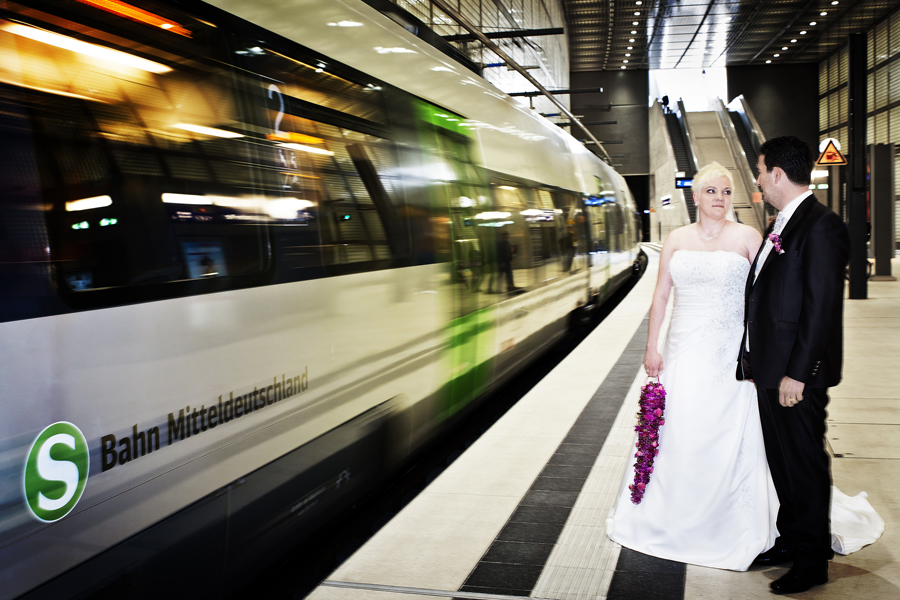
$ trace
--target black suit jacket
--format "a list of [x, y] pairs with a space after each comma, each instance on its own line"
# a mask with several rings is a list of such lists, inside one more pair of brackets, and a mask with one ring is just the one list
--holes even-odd
[[773, 247], [754, 282], [754, 275], [761, 248], [750, 270], [746, 284], [744, 334], [750, 336], [750, 353], [746, 353], [746, 339], [742, 339], [737, 368], [737, 379], [753, 379], [757, 385], [769, 389], [776, 389], [784, 375], [815, 388], [831, 387], [840, 383], [842, 363], [842, 324], [844, 276], [849, 257], [849, 234], [841, 218], [811, 196], [801, 203], [781, 233], [783, 254], [778, 254]]

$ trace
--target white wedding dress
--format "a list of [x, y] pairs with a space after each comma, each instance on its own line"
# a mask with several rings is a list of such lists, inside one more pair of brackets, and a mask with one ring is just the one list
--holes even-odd
[[[778, 535], [776, 520], [779, 504], [766, 459], [754, 383], [737, 381], [734, 373], [743, 329], [744, 290], [750, 263], [737, 253], [722, 251], [709, 252], [679, 250], [674, 253], [668, 265], [674, 286], [674, 306], [663, 353], [664, 369], [659, 379], [666, 389], [665, 425], [660, 428], [659, 452], [641, 504], [633, 505], [628, 487], [634, 476], [631, 459], [624, 475], [617, 502], [607, 521], [607, 535], [621, 545], [643, 553], [680, 562], [739, 571], [746, 570], [756, 556], [772, 547]], [[856, 542], [867, 533], [873, 542], [880, 534], [877, 514], [863, 515], [843, 502], [836, 510], [855, 524], [851, 536]], [[865, 493], [849, 500], [865, 502]], [[832, 531], [841, 530], [835, 522]]]

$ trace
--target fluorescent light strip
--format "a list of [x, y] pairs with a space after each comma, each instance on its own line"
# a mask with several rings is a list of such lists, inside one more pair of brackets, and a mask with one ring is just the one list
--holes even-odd
[[68, 202], [65, 204], [66, 211], [71, 212], [80, 211], [110, 206], [112, 203], [112, 199], [107, 195], [102, 196], [91, 197]]
[[227, 196], [162, 193], [162, 202], [171, 204], [219, 206], [238, 209], [251, 210], [261, 209], [271, 213], [275, 211], [282, 214], [286, 212], [302, 210], [315, 206], [313, 202], [304, 199], [292, 198], [278, 198], [259, 196], [227, 197]]
[[210, 196], [182, 194], [168, 193], [162, 193], [162, 201], [165, 203], [194, 205], [213, 205], [215, 197]]
[[126, 53], [71, 38], [44, 30], [16, 23], [9, 23], [0, 26], [0, 30], [56, 47], [103, 60], [158, 74], [166, 73], [172, 71], [170, 67]]
[[204, 135], [223, 138], [237, 138], [244, 137], [242, 134], [214, 128], [190, 124], [181, 123], [172, 125], [172, 127]]
[[294, 143], [282, 143], [276, 145], [279, 147], [307, 152], [309, 153], [325, 155], [330, 156], [334, 156], [334, 152], [327, 150], [319, 148], [312, 147]]
[[481, 220], [500, 219], [504, 219], [511, 216], [511, 213], [507, 212], [493, 211], [489, 211], [477, 214], [476, 214], [474, 218]]

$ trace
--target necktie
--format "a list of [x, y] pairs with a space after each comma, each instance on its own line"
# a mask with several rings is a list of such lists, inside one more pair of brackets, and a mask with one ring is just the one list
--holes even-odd
[[785, 224], [784, 215], [782, 212], [779, 212], [776, 217], [776, 218], [773, 230], [774, 233], [780, 235], [781, 231], [782, 231]]

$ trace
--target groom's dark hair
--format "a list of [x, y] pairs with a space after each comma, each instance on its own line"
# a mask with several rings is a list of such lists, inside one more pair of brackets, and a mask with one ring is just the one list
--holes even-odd
[[776, 167], [780, 167], [785, 173], [790, 181], [797, 185], [809, 185], [813, 164], [813, 160], [807, 143], [794, 136], [783, 136], [770, 139], [763, 143], [760, 149], [760, 153], [764, 158], [764, 162], [768, 171], [772, 170]]

